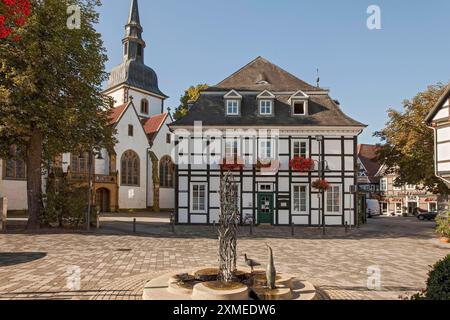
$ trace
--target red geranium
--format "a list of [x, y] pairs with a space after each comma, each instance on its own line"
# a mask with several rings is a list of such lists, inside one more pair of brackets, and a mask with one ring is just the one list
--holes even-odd
[[326, 191], [328, 190], [330, 186], [328, 181], [324, 179], [321, 179], [317, 180], [312, 183], [312, 187], [321, 191]]
[[25, 25], [27, 17], [30, 15], [30, 0], [0, 0], [0, 39], [5, 39], [9, 37], [15, 41], [17, 41], [21, 37], [15, 34], [15, 28]]
[[314, 160], [310, 159], [307, 159], [300, 156], [296, 156], [291, 160], [290, 160], [289, 164], [292, 170], [300, 172], [309, 172], [313, 170], [314, 170], [315, 165]]

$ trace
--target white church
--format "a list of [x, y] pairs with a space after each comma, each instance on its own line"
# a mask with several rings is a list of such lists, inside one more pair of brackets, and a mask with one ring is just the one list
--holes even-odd
[[[128, 22], [125, 27], [125, 37], [122, 41], [123, 45], [123, 62], [112, 70], [104, 95], [114, 99], [114, 108], [110, 114], [111, 123], [117, 130], [116, 137], [118, 141], [114, 149], [114, 154], [109, 154], [104, 150], [93, 158], [94, 178], [94, 200], [101, 212], [115, 212], [121, 210], [142, 210], [151, 209], [156, 205], [163, 210], [174, 208], [174, 167], [171, 155], [174, 143], [168, 125], [172, 120], [171, 115], [165, 111], [164, 102], [168, 97], [159, 89], [157, 76], [154, 70], [144, 64], [146, 44], [142, 37], [143, 29], [141, 25], [137, 0], [132, 0]], [[2, 159], [0, 163], [0, 197], [8, 197], [8, 209], [14, 211], [27, 210], [26, 174], [24, 161]], [[62, 166], [70, 182], [81, 183], [88, 181], [88, 153], [62, 154]]]

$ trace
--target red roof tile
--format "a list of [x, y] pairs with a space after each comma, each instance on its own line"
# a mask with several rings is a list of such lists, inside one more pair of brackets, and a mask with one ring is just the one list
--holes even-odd
[[129, 104], [130, 103], [126, 103], [124, 104], [112, 109], [110, 115], [109, 114], [110, 122], [111, 124], [115, 124], [120, 118], [122, 114]]
[[150, 141], [153, 141], [159, 131], [166, 120], [169, 114], [168, 113], [164, 113], [152, 117], [145, 121], [143, 125], [145, 131]]
[[358, 146], [358, 156], [363, 165], [367, 172], [369, 180], [373, 183], [377, 183], [377, 179], [375, 176], [379, 169], [381, 165], [377, 160], [377, 152], [380, 146], [363, 144]]

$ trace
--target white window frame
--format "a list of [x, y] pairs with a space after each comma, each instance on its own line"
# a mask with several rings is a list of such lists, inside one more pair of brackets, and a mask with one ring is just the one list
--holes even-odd
[[[400, 202], [395, 202], [394, 205], [394, 212], [396, 215], [399, 214], [403, 214], [403, 204]], [[397, 209], [397, 205], [400, 204], [400, 213]]]
[[[292, 103], [292, 115], [295, 116], [303, 116], [307, 115], [307, 113], [308, 101], [304, 100], [293, 100]], [[305, 111], [301, 114], [299, 113], [295, 113], [295, 105], [300, 103], [303, 103], [303, 111]]]
[[[292, 214], [308, 214], [309, 210], [309, 186], [306, 184], [293, 184], [292, 187], [292, 200], [291, 202]], [[296, 202], [295, 195], [295, 188], [298, 187], [300, 188], [303, 187], [305, 188], [305, 209], [304, 211], [295, 209], [295, 200]], [[301, 204], [298, 205], [301, 206]]]
[[[227, 158], [233, 158], [233, 159], [239, 156], [240, 148], [240, 141], [236, 139], [225, 139], [224, 142], [224, 157]], [[230, 149], [230, 145], [231, 145], [232, 153], [230, 154], [227, 149]]]
[[[296, 156], [295, 151], [295, 144], [298, 143], [305, 143], [305, 149], [306, 155], [305, 153], [305, 158], [309, 158], [310, 154], [309, 149], [309, 142], [308, 140], [300, 139], [294, 139], [292, 143], [292, 149], [291, 151], [292, 157]], [[301, 144], [299, 147], [300, 151], [301, 149]]]
[[[382, 214], [388, 214], [389, 210], [389, 206], [388, 202], [382, 201], [380, 203], [380, 207]], [[383, 210], [383, 204], [386, 205], [386, 211]]]
[[[333, 184], [335, 185], [330, 185], [330, 189], [325, 192], [325, 201], [324, 205], [327, 213], [334, 214], [341, 214], [342, 212], [342, 187], [341, 185]], [[337, 204], [338, 210], [334, 210], [334, 204], [332, 205], [333, 207], [331, 211], [329, 210], [328, 205], [328, 201], [330, 194], [334, 188], [338, 188], [338, 197], [337, 195], [338, 202], [338, 206]], [[333, 194], [333, 199], [331, 200], [335, 200], [336, 199], [334, 193]]]
[[410, 191], [416, 190], [416, 185], [407, 184], [406, 187], [407, 190]]
[[[260, 139], [258, 142], [258, 156], [260, 160], [273, 160], [274, 158], [274, 141], [271, 139]], [[268, 157], [267, 154], [262, 154], [262, 150], [268, 151], [266, 149], [269, 149], [269, 148], [267, 148], [267, 144], [264, 148], [262, 148], [262, 144], [264, 143], [268, 143], [269, 141], [270, 145], [270, 155]]]
[[[240, 101], [241, 100], [235, 99], [229, 99], [227, 100], [226, 101], [226, 114], [231, 116], [235, 116], [239, 115]], [[234, 112], [234, 110], [235, 106], [236, 108], [236, 112]], [[231, 107], [233, 110], [232, 109], [230, 113], [230, 109]]]
[[387, 178], [381, 178], [380, 181], [380, 191], [387, 191], [388, 189], [388, 182]]
[[[199, 182], [191, 182], [190, 189], [190, 212], [193, 213], [207, 213], [208, 209], [208, 185], [207, 183]], [[196, 186], [203, 186], [204, 188], [204, 195], [205, 193], [204, 200], [204, 209], [202, 210], [198, 208], [199, 209], [194, 209], [194, 187]]]
[[[273, 113], [273, 100], [266, 99], [263, 99], [259, 100], [259, 114], [265, 116], [272, 115]], [[266, 111], [267, 107], [269, 110], [269, 112], [262, 112], [264, 111], [262, 110]]]

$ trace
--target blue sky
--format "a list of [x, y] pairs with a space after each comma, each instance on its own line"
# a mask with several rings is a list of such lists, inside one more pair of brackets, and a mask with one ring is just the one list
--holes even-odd
[[[386, 110], [390, 107], [401, 109], [403, 100], [411, 97], [431, 84], [450, 81], [450, 18], [450, 0], [417, 1], [315, 0], [229, 0], [225, 1], [207, 0], [139, 0], [139, 7], [146, 43], [146, 64], [154, 68], [159, 77], [160, 89], [171, 97], [165, 104], [173, 109], [178, 106], [179, 100], [185, 89], [191, 85], [201, 83], [215, 84], [258, 56], [262, 56], [311, 84], [315, 84], [316, 68], [320, 68], [321, 86], [331, 89], [331, 96], [340, 101], [344, 112], [369, 126], [360, 137], [361, 143], [374, 143], [373, 132], [382, 128], [387, 120]], [[105, 0], [100, 10], [101, 20], [97, 30], [102, 33], [109, 57], [108, 70], [121, 62], [122, 56], [121, 42], [131, 0]], [[366, 26], [368, 5], [376, 4], [381, 7], [382, 30], [369, 30]]]

